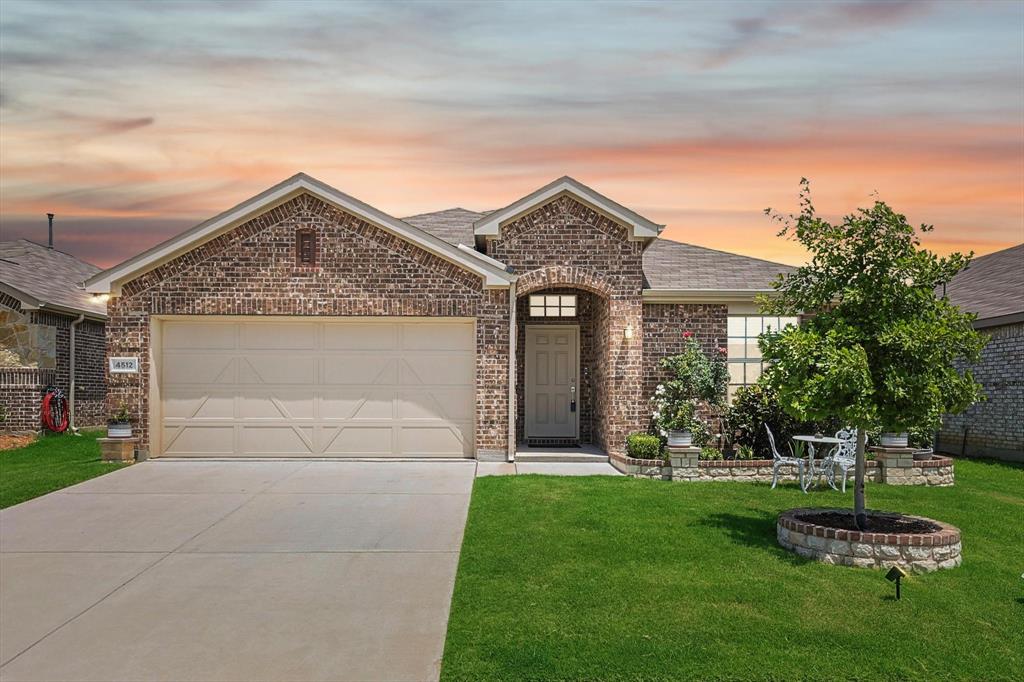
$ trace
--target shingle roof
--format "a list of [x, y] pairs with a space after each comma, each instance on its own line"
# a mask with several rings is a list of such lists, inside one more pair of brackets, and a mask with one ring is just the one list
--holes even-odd
[[643, 264], [647, 289], [683, 290], [762, 290], [770, 288], [770, 283], [780, 274], [795, 270], [791, 266], [660, 238], [654, 241], [644, 253]]
[[[646, 249], [643, 262], [647, 288], [675, 290], [731, 290], [768, 289], [771, 281], [779, 274], [791, 271], [793, 267], [768, 261], [659, 238]], [[420, 214], [402, 219], [408, 223], [453, 244], [474, 245], [473, 222], [493, 211], [475, 212], [460, 208], [453, 208], [437, 212]]]
[[951, 302], [966, 311], [976, 313], [979, 321], [999, 317], [1024, 313], [1024, 243], [1001, 251], [973, 259], [967, 268], [955, 276], [946, 286], [946, 292]]
[[106, 304], [95, 301], [81, 286], [85, 279], [100, 271], [98, 267], [80, 260], [70, 254], [22, 239], [13, 241], [0, 242], [0, 284], [6, 285], [12, 295], [30, 305], [47, 304], [68, 310], [92, 315], [106, 316]]
[[426, 231], [443, 240], [455, 245], [461, 244], [472, 247], [475, 242], [473, 223], [477, 220], [491, 212], [475, 212], [460, 208], [452, 208], [436, 212], [421, 214], [404, 218], [403, 221]]

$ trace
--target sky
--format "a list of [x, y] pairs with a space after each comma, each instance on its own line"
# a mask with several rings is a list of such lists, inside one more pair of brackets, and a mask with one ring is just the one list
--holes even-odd
[[46, 212], [54, 212], [57, 246], [99, 266], [111, 266], [302, 171], [397, 217], [458, 206], [473, 210], [497, 209], [566, 174], [661, 224], [668, 238], [787, 263], [802, 262], [800, 247], [779, 237], [762, 210], [796, 211], [800, 177], [809, 177], [818, 213], [835, 218], [880, 198], [915, 222], [936, 225], [924, 244], [941, 253], [958, 250], [988, 253], [1024, 241], [1024, 2], [691, 2], [347, 3], [333, 2], [31, 2], [0, 1], [0, 238], [46, 240]]

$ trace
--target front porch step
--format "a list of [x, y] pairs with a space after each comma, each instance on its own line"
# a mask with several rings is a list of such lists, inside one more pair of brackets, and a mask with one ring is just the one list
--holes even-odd
[[583, 452], [569, 450], [564, 452], [551, 451], [539, 452], [517, 452], [515, 458], [516, 462], [525, 463], [608, 463], [609, 459], [606, 455]]

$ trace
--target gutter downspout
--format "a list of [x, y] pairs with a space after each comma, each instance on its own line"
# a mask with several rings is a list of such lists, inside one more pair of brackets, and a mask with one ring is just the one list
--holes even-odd
[[510, 463], [515, 461], [516, 443], [516, 426], [515, 421], [517, 412], [516, 401], [516, 383], [517, 375], [516, 371], [517, 329], [517, 319], [516, 310], [517, 306], [516, 285], [516, 280], [514, 279], [510, 282], [509, 289], [510, 320], [509, 359], [509, 388], [508, 403], [509, 407], [508, 418], [508, 446], [507, 459]]
[[69, 412], [69, 430], [76, 435], [79, 435], [75, 422], [75, 403], [76, 381], [76, 328], [85, 318], [85, 314], [80, 314], [76, 320], [72, 320], [69, 331], [69, 396], [68, 400]]

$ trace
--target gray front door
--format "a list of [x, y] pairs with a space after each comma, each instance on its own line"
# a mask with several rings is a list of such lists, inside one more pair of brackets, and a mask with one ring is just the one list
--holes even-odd
[[578, 438], [578, 389], [579, 327], [574, 325], [527, 325], [526, 330], [525, 369], [526, 438]]

